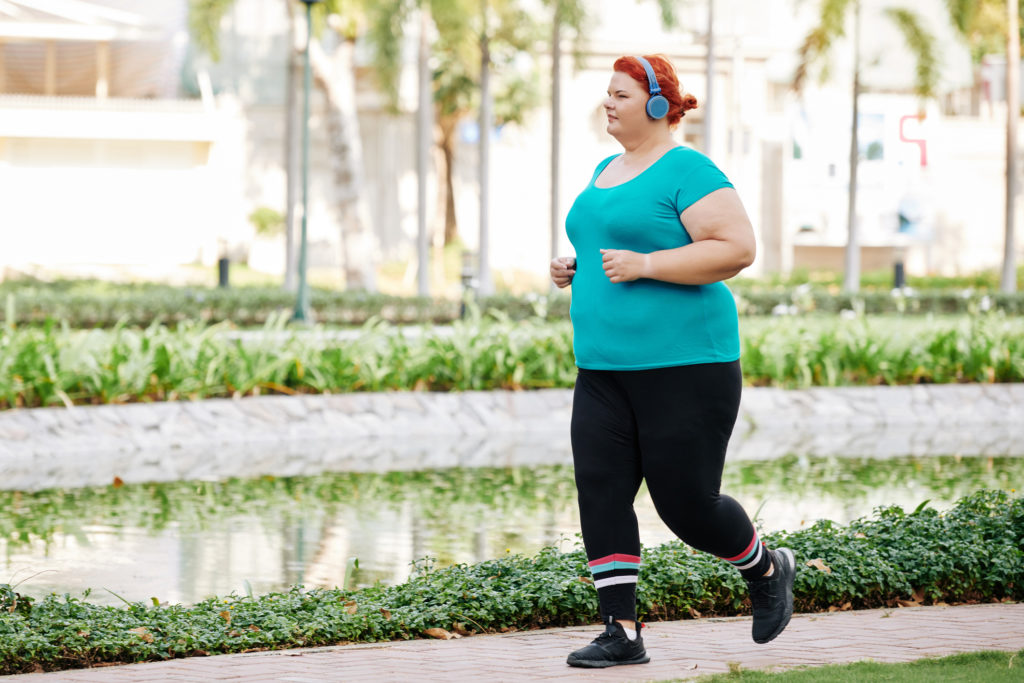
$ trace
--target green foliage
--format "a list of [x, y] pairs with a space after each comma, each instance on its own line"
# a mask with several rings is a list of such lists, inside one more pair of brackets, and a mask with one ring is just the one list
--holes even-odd
[[[808, 32], [798, 51], [798, 61], [793, 80], [793, 88], [798, 92], [803, 89], [810, 71], [817, 65], [822, 65], [820, 76], [821, 83], [829, 79], [828, 61], [835, 42], [845, 35], [845, 25], [850, 11], [860, 13], [862, 9], [860, 0], [822, 0], [818, 23]], [[935, 49], [935, 37], [926, 30], [917, 13], [907, 9], [888, 7], [882, 13], [899, 29], [905, 40], [906, 46], [915, 59], [916, 65], [915, 90], [921, 98], [932, 97], [938, 80], [938, 61]], [[859, 70], [862, 66], [856, 63], [855, 70]]]
[[912, 662], [888, 663], [870, 661], [799, 668], [777, 672], [745, 670], [696, 678], [697, 683], [862, 683], [866, 681], [898, 681], [902, 683], [933, 683], [937, 681], [983, 681], [987, 683], [1019, 683], [1024, 669], [1024, 649], [1016, 653], [987, 651], [967, 653], [938, 658], [924, 658]]
[[379, 85], [393, 106], [397, 106], [398, 80], [402, 68], [401, 39], [409, 25], [409, 19], [420, 6], [427, 7], [437, 34], [432, 46], [433, 98], [440, 116], [460, 118], [479, 106], [478, 87], [481, 63], [481, 37], [486, 36], [490, 61], [493, 67], [495, 108], [498, 123], [517, 121], [538, 102], [533, 89], [528, 86], [536, 81], [536, 73], [520, 69], [522, 54], [532, 54], [540, 37], [537, 21], [515, 0], [488, 0], [482, 4], [474, 0], [388, 0], [371, 4], [368, 10], [369, 23], [367, 37], [373, 53]]
[[[549, 548], [530, 558], [514, 555], [477, 564], [434, 569], [430, 560], [419, 561], [412, 579], [402, 585], [371, 587], [359, 590], [294, 588], [285, 593], [208, 599], [193, 606], [132, 603], [124, 608], [98, 606], [68, 595], [51, 595], [24, 610], [0, 613], [0, 674], [79, 667], [98, 663], [153, 661], [186, 656], [350, 642], [416, 638], [432, 627], [467, 633], [587, 623], [597, 618], [597, 600], [581, 549], [565, 554]], [[873, 517], [840, 527], [825, 520], [795, 533], [764, 535], [768, 545], [793, 547], [798, 559], [794, 596], [797, 610], [814, 611], [849, 604], [855, 608], [958, 600], [985, 601], [1024, 598], [1024, 500], [988, 490], [966, 498], [946, 515], [924, 507], [909, 514], [896, 507], [880, 508]], [[676, 542], [645, 550], [638, 602], [640, 618], [649, 620], [749, 613], [744, 584], [736, 571], [724, 563]]]
[[219, 33], [221, 20], [234, 4], [236, 0], [189, 0], [188, 9], [188, 22], [189, 32], [192, 38], [203, 51], [210, 55], [214, 62], [218, 62], [220, 58]]
[[[414, 336], [371, 320], [358, 335], [341, 343], [327, 343], [322, 335], [284, 334], [285, 314], [270, 319], [261, 334], [246, 342], [229, 337], [230, 326], [182, 323], [175, 329], [156, 322], [140, 330], [118, 325], [111, 330], [75, 330], [49, 323], [41, 328], [0, 329], [0, 408], [233, 397], [271, 393], [285, 394], [362, 391], [530, 389], [574, 386], [576, 371], [569, 323], [532, 318], [515, 321], [495, 311], [488, 316], [457, 320], [441, 334], [427, 329]], [[963, 319], [952, 324], [917, 325], [907, 335], [882, 335], [868, 319], [844, 320], [825, 326], [798, 319], [775, 319], [742, 330], [744, 376], [750, 384], [788, 387], [963, 382], [1012, 382], [1024, 380], [1024, 321], [996, 314]]]
[[[18, 280], [0, 283], [0, 320], [8, 325], [41, 324], [49, 319], [66, 321], [73, 327], [110, 327], [119, 323], [133, 326], [148, 325], [158, 320], [170, 324], [186, 321], [214, 323], [228, 320], [239, 326], [257, 326], [294, 307], [294, 295], [277, 287], [178, 287], [154, 284], [115, 284], [84, 280], [59, 281], [51, 283]], [[789, 278], [763, 281], [737, 279], [730, 283], [741, 316], [769, 315], [780, 305], [795, 313], [837, 313], [844, 310], [859, 310], [865, 313], [946, 314], [999, 310], [1012, 314], [1024, 314], [1024, 276], [1020, 294], [998, 293], [998, 276], [988, 273], [962, 278], [910, 278], [908, 290], [891, 290], [891, 273], [870, 272], [862, 279], [863, 290], [856, 295], [842, 294], [833, 274], [798, 272]], [[362, 325], [373, 319], [397, 324], [448, 323], [458, 318], [462, 302], [452, 299], [396, 296], [363, 292], [343, 292], [313, 288], [311, 296], [315, 320], [328, 325]], [[562, 292], [549, 295], [500, 295], [478, 299], [480, 309], [500, 312], [514, 321], [539, 316], [549, 320], [567, 320], [569, 315], [570, 296]]]
[[903, 35], [907, 45], [916, 58], [915, 92], [922, 99], [929, 98], [934, 96], [939, 77], [939, 64], [936, 52], [935, 39], [923, 26], [921, 19], [917, 13], [906, 8], [890, 7], [885, 10], [886, 15], [894, 22]]
[[260, 235], [271, 236], [279, 235], [283, 232], [285, 225], [285, 217], [279, 212], [274, 209], [267, 207], [259, 207], [249, 214], [249, 220], [256, 229], [256, 233]]
[[[822, 0], [819, 24], [808, 33], [799, 49], [799, 57], [793, 84], [794, 91], [801, 91], [805, 84], [809, 72], [813, 65], [827, 62], [833, 43], [839, 38], [845, 36], [845, 23], [847, 11], [851, 3], [858, 0]], [[827, 66], [822, 71], [822, 81], [826, 80]]]
[[[985, 56], [1005, 53], [1007, 25], [1006, 4], [1003, 0], [945, 0], [951, 23], [959, 35], [967, 44], [970, 51], [972, 63], [979, 66]], [[1024, 17], [1024, 5], [1021, 12]]]

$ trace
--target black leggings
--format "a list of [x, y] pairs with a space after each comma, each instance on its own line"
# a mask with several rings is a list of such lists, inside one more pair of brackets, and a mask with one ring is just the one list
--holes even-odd
[[600, 599], [602, 616], [635, 620], [635, 588], [640, 558], [640, 540], [633, 502], [643, 478], [660, 517], [680, 539], [697, 549], [722, 557], [748, 572], [768, 569], [767, 553], [763, 552], [752, 524], [740, 503], [719, 492], [727, 445], [737, 416], [742, 384], [740, 365], [739, 361], [630, 371], [579, 370], [574, 392], [571, 436], [583, 538]]

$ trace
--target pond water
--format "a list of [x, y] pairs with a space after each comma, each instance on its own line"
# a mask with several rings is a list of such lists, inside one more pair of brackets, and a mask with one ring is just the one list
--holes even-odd
[[[191, 603], [212, 595], [246, 592], [247, 583], [256, 594], [281, 590], [295, 584], [316, 587], [402, 582], [414, 560], [430, 556], [440, 565], [493, 558], [509, 552], [531, 554], [550, 544], [570, 550], [577, 542], [578, 520], [571, 466], [552, 465], [508, 468], [469, 468], [387, 473], [331, 473], [305, 477], [137, 485], [28, 493], [0, 491], [0, 583], [26, 581], [16, 590], [36, 597], [52, 592], [78, 594], [90, 587], [89, 601], [106, 604], [151, 600]], [[793, 530], [825, 517], [842, 523], [870, 514], [876, 506], [895, 504], [911, 510], [926, 499], [937, 508], [949, 507], [957, 498], [983, 488], [1021, 489], [1024, 484], [1024, 458], [1002, 457], [814, 458], [790, 456], [770, 461], [738, 461], [727, 464], [722, 490], [737, 498], [766, 530]], [[671, 539], [643, 488], [636, 503], [643, 544], [651, 546]]]

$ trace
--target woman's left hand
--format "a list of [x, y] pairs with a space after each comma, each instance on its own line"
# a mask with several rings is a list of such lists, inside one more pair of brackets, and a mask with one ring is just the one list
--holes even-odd
[[626, 250], [606, 249], [601, 249], [603, 270], [610, 281], [614, 283], [633, 281], [648, 276], [649, 260], [649, 255]]

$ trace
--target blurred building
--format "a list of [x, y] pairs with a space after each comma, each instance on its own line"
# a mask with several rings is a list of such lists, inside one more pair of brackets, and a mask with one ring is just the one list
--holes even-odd
[[218, 239], [232, 235], [231, 226], [242, 210], [239, 181], [243, 119], [229, 102], [183, 96], [181, 65], [187, 44], [185, 2], [174, 0], [84, 2], [80, 0], [5, 0], [0, 3], [0, 253], [0, 267], [37, 265], [86, 268], [108, 264], [136, 264], [152, 267], [217, 259]]
[[[222, 255], [249, 259], [251, 266], [280, 274], [284, 269], [284, 236], [258, 237], [248, 215], [261, 206], [286, 213], [285, 145], [288, 56], [295, 41], [283, 0], [237, 0], [221, 24], [219, 62], [199, 52], [187, 35], [187, 0], [0, 0], [0, 271], [39, 264], [86, 272], [95, 265], [138, 264], [153, 269], [187, 263], [211, 264]], [[710, 93], [705, 81], [706, 3], [692, 3], [681, 9], [681, 27], [663, 30], [656, 3], [592, 0], [588, 5], [595, 20], [584, 37], [579, 65], [566, 55], [563, 68], [561, 217], [603, 157], [620, 150], [604, 130], [602, 103], [613, 60], [623, 54], [664, 52], [674, 60], [685, 89], [711, 105], [712, 140], [704, 140], [704, 107], [689, 113], [677, 132], [679, 140], [709, 153], [735, 183], [754, 223], [761, 243], [753, 274], [840, 265], [846, 232], [851, 71], [846, 47], [838, 45], [830, 82], [796, 96], [789, 87], [798, 45], [815, 20], [814, 2], [716, 0], [715, 76]], [[926, 106], [927, 119], [909, 119], [920, 107], [909, 91], [914, 69], [898, 34], [880, 19], [881, 0], [865, 0], [865, 84], [860, 125], [863, 155], [858, 206], [865, 268], [885, 268], [905, 259], [909, 272], [962, 272], [998, 266], [1002, 251], [1005, 106], [998, 61], [988, 61], [984, 105], [975, 116], [965, 109], [971, 64], [942, 16], [942, 3], [913, 3], [940, 39], [943, 72], [942, 97]], [[362, 191], [374, 237], [373, 259], [411, 264], [405, 273], [414, 277], [416, 216], [415, 135], [415, 28], [401, 39], [406, 63], [398, 115], [389, 114], [375, 86], [368, 51], [357, 45], [355, 75], [365, 181]], [[533, 60], [541, 98], [523, 125], [491, 130], [491, 259], [494, 267], [544, 279], [549, 253], [550, 58], [542, 53]], [[315, 88], [312, 99], [310, 232], [313, 264], [337, 268], [344, 257], [322, 96]], [[478, 222], [476, 124], [469, 119], [459, 128], [454, 181], [460, 236], [469, 249], [476, 248]], [[427, 213], [440, 231], [435, 173]], [[928, 164], [922, 167], [921, 146], [901, 138], [925, 140]]]

